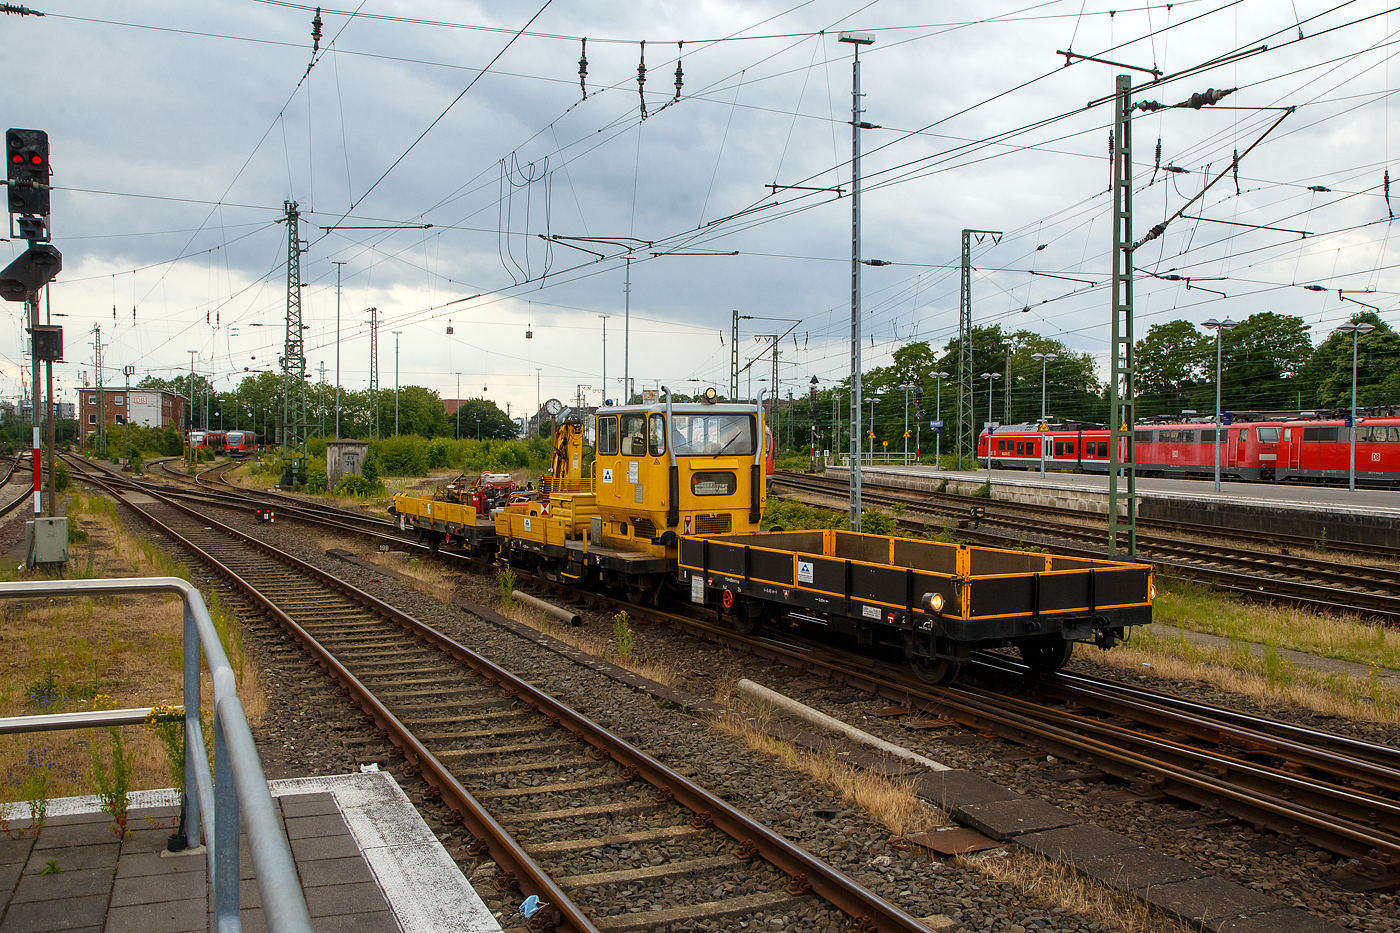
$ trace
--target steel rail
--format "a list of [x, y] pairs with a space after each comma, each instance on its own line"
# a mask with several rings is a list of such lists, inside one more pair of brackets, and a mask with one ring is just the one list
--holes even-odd
[[[255, 548], [380, 613], [490, 679], [531, 708], [561, 724], [623, 766], [635, 768], [646, 781], [740, 843], [752, 844], [756, 853], [791, 877], [793, 888], [814, 893], [855, 919], [856, 929], [894, 933], [921, 933], [925, 929], [916, 919], [722, 800], [538, 689], [462, 645], [382, 601], [332, 575], [180, 503], [167, 501], [168, 505]], [[380, 702], [312, 636], [226, 566], [168, 527], [163, 530], [203, 557], [282, 623], [348, 691], [423, 773], [424, 778], [440, 792], [477, 838], [484, 841], [499, 864], [517, 866], [523, 893], [535, 894], [560, 910], [571, 929], [586, 933], [596, 929], [580, 910], [566, 911], [561, 906], [573, 903], [436, 758]]]
[[[1083, 686], [1104, 697], [1120, 697], [1129, 702], [1151, 703], [1159, 707], [1198, 716], [1207, 715], [1251, 731], [1320, 750], [1331, 750], [1355, 760], [1364, 761], [1391, 771], [1400, 771], [1400, 750], [1359, 739], [1281, 721], [1268, 719], [1222, 707], [1213, 707], [1180, 697], [1121, 682], [1102, 680], [1064, 670], [1057, 672], [1035, 674], [1039, 688], [1070, 689]], [[1023, 674], [1029, 672], [1028, 667], [1008, 657], [984, 653], [976, 659], [977, 663]]]

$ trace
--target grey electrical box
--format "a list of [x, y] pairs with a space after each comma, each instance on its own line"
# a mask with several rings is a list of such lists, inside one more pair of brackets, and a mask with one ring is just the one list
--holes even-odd
[[25, 542], [26, 564], [31, 567], [38, 565], [67, 563], [68, 557], [68, 520], [66, 516], [37, 518], [26, 522], [25, 529]]

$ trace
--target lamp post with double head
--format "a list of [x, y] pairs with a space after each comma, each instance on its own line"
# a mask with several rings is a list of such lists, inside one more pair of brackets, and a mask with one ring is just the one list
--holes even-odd
[[868, 400], [870, 405], [870, 419], [868, 435], [869, 461], [873, 467], [873, 442], [875, 438], [875, 431], [874, 408], [878, 400], [872, 397]]
[[1031, 358], [1042, 363], [1042, 404], [1039, 430], [1041, 435], [1040, 452], [1040, 474], [1043, 479], [1045, 475], [1045, 448], [1048, 435], [1046, 420], [1047, 416], [1046, 405], [1046, 368], [1048, 363], [1059, 359], [1058, 354], [1048, 353], [1033, 353]]
[[1359, 335], [1369, 333], [1375, 329], [1374, 325], [1364, 322], [1354, 322], [1339, 326], [1336, 331], [1342, 333], [1350, 333], [1353, 337], [1352, 382], [1351, 397], [1351, 411], [1349, 435], [1349, 490], [1355, 491], [1356, 452], [1357, 368], [1357, 347]]
[[1202, 326], [1215, 330], [1217, 335], [1216, 397], [1215, 428], [1214, 490], [1219, 493], [1221, 486], [1221, 465], [1220, 461], [1222, 388], [1221, 382], [1222, 366], [1221, 345], [1223, 332], [1233, 329], [1238, 324], [1228, 318], [1220, 322], [1213, 318], [1205, 321]]
[[993, 435], [992, 428], [993, 406], [993, 387], [995, 380], [1001, 378], [1001, 373], [996, 373], [987, 372], [980, 375], [988, 381], [989, 402], [987, 429], [987, 442], [988, 446], [987, 469], [991, 470], [992, 448], [992, 439]]
[[904, 443], [903, 462], [906, 467], [908, 464], [908, 441], [909, 437], [908, 424], [908, 415], [909, 391], [914, 387], [912, 383], [907, 383], [901, 386], [905, 391], [904, 408]]

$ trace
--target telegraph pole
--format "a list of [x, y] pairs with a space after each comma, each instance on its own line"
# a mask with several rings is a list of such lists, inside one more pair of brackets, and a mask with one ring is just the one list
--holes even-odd
[[[1130, 75], [1117, 75], [1116, 114], [1113, 144], [1113, 214], [1111, 362], [1109, 397], [1110, 468], [1109, 473], [1108, 556], [1117, 555], [1119, 530], [1126, 531], [1128, 556], [1136, 556], [1136, 489], [1134, 437], [1135, 415], [1135, 383], [1133, 350], [1132, 181], [1131, 129], [1132, 99]], [[1125, 514], [1120, 517], [1120, 506], [1125, 506]]]
[[970, 460], [975, 468], [976, 458], [977, 432], [975, 426], [975, 415], [971, 333], [971, 237], [975, 235], [980, 243], [984, 235], [992, 236], [994, 244], [1003, 233], [998, 231], [963, 229], [961, 239], [960, 310], [958, 353], [957, 433], [956, 440], [957, 461], [955, 469], [963, 469], [965, 461]]

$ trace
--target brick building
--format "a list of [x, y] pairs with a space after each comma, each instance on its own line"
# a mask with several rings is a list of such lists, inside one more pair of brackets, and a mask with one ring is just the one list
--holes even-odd
[[[160, 428], [171, 428], [183, 435], [185, 428], [185, 410], [183, 397], [168, 391], [157, 389], [133, 388], [129, 392], [123, 388], [104, 388], [103, 419], [108, 426], [120, 426], [129, 423]], [[80, 427], [84, 430], [94, 430], [98, 424], [99, 392], [95, 387], [80, 388]]]

